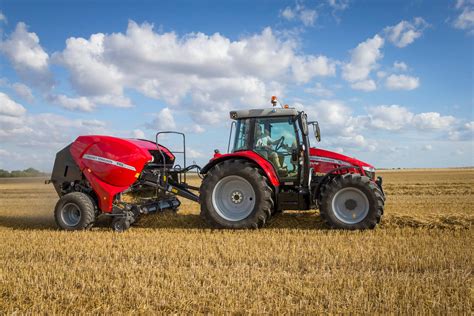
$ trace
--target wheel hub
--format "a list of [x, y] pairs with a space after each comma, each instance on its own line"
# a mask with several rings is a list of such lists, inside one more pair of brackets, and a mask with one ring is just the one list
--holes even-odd
[[243, 198], [243, 194], [239, 191], [233, 191], [231, 195], [231, 199], [233, 203], [238, 204], [242, 202]]
[[67, 203], [62, 207], [61, 212], [61, 217], [63, 222], [68, 226], [73, 227], [77, 225], [80, 221], [81, 217], [81, 212], [79, 206], [74, 203]]
[[357, 207], [357, 203], [356, 201], [352, 199], [348, 199], [347, 201], [346, 199], [345, 206], [347, 209], [352, 211], [353, 210]]

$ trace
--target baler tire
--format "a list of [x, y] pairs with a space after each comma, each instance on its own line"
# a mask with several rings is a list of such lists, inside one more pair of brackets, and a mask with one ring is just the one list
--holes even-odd
[[[345, 174], [335, 176], [322, 187], [319, 202], [320, 214], [323, 220], [329, 227], [337, 229], [357, 230], [372, 229], [376, 227], [376, 225], [380, 223], [384, 210], [385, 199], [382, 193], [375, 183], [372, 182], [368, 177], [357, 174]], [[350, 219], [342, 217], [335, 202], [337, 195], [342, 193], [344, 190], [348, 190], [349, 194], [355, 194], [356, 200], [359, 194], [363, 200], [367, 201], [368, 205], [366, 209], [366, 214], [362, 213], [363, 218], [359, 221], [351, 222]], [[346, 203], [350, 200], [346, 200]]]
[[[256, 229], [262, 227], [269, 219], [273, 212], [274, 206], [273, 198], [274, 192], [266, 176], [262, 174], [257, 166], [249, 161], [238, 159], [232, 159], [219, 163], [207, 172], [202, 182], [200, 189], [200, 196], [201, 216], [208, 225], [216, 228], [239, 229]], [[229, 177], [242, 178], [251, 185], [255, 198], [254, 206], [248, 215], [244, 219], [232, 220], [227, 219], [222, 215], [222, 210], [216, 210], [213, 199], [214, 190], [221, 180]], [[242, 199], [246, 199], [245, 194]]]
[[[57, 203], [55, 208], [54, 215], [57, 226], [64, 230], [81, 230], [90, 229], [94, 225], [96, 218], [96, 208], [94, 202], [92, 198], [86, 194], [81, 192], [72, 192], [62, 196]], [[79, 213], [79, 217], [76, 224], [73, 220], [73, 222], [68, 223], [64, 216], [64, 210], [67, 206], [70, 208], [77, 213]]]

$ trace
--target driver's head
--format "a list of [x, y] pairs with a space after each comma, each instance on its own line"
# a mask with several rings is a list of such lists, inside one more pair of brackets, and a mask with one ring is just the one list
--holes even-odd
[[270, 136], [270, 133], [268, 129], [265, 129], [265, 133], [264, 131], [265, 136]]
[[256, 138], [261, 138], [262, 134], [261, 128], [257, 126], [257, 127], [255, 131]]

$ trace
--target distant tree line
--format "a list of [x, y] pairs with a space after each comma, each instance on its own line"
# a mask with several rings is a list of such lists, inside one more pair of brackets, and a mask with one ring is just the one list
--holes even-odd
[[24, 177], [33, 177], [46, 176], [47, 174], [37, 170], [33, 168], [27, 168], [29, 169], [21, 170], [17, 170], [9, 171], [2, 169], [0, 169], [0, 178]]

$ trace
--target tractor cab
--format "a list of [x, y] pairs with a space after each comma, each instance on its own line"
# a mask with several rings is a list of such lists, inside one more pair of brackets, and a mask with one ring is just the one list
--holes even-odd
[[229, 143], [231, 152], [234, 153], [242, 151], [252, 151], [271, 163], [277, 174], [281, 183], [294, 186], [296, 184], [308, 184], [309, 149], [308, 130], [308, 126], [306, 114], [291, 108], [272, 108], [268, 109], [242, 110], [229, 112], [231, 119], [235, 120], [231, 130], [236, 130], [230, 136]]

